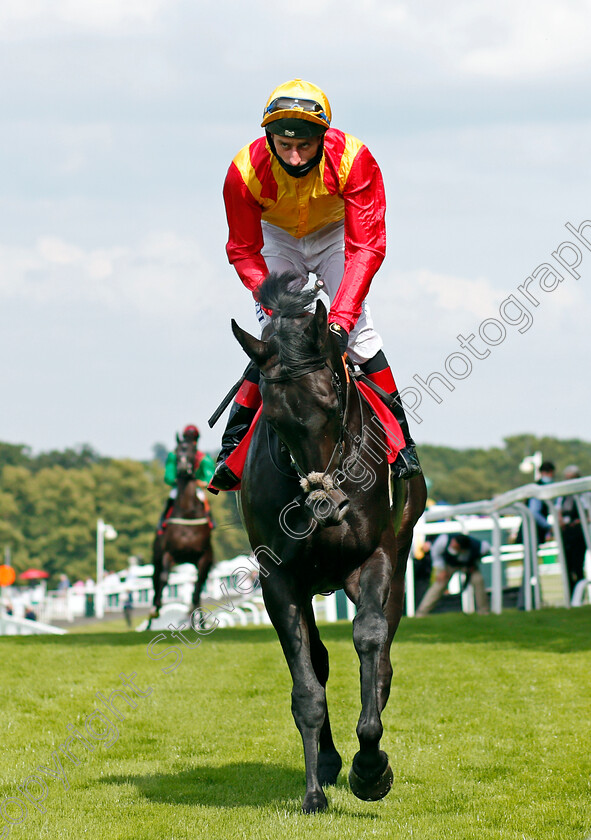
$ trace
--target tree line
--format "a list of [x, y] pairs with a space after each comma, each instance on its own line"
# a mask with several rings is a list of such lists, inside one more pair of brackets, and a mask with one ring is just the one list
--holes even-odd
[[[59, 574], [66, 573], [71, 581], [96, 576], [96, 525], [99, 518], [112, 525], [118, 533], [117, 540], [105, 542], [105, 568], [109, 571], [118, 571], [127, 567], [130, 555], [151, 563], [153, 541], [157, 522], [170, 488], [163, 482], [164, 470], [161, 455], [165, 448], [160, 445], [155, 448], [160, 458], [145, 462], [102, 457], [86, 444], [76, 448], [33, 455], [27, 446], [0, 442], [0, 563], [8, 548], [12, 564], [18, 573], [30, 567], [43, 569], [50, 573], [49, 586], [56, 584]], [[217, 559], [225, 559], [250, 550], [240, 523], [233, 494], [221, 494], [216, 497], [210, 495], [210, 502], [217, 527], [214, 532], [214, 547]]]
[[[119, 532], [116, 540], [105, 543], [105, 562], [107, 570], [116, 571], [126, 568], [130, 555], [150, 563], [156, 524], [168, 492], [163, 482], [163, 458], [167, 451], [160, 443], [154, 446], [155, 459], [146, 462], [103, 457], [88, 445], [33, 455], [28, 446], [0, 442], [0, 563], [8, 547], [12, 564], [18, 573], [29, 567], [42, 568], [50, 574], [49, 586], [54, 585], [62, 572], [72, 580], [94, 577], [96, 565], [96, 522], [100, 517]], [[502, 447], [463, 450], [429, 445], [420, 446], [420, 455], [432, 500], [453, 504], [488, 498], [532, 480], [518, 470], [524, 456], [540, 450], [545, 459], [554, 461], [559, 473], [569, 464], [577, 463], [583, 475], [591, 475], [591, 442], [520, 435], [506, 438]], [[209, 498], [217, 526], [213, 535], [216, 558], [221, 561], [250, 550], [240, 522], [234, 494], [223, 493]]]

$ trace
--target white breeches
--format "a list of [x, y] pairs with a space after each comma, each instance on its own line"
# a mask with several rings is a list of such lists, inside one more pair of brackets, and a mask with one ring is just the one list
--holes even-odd
[[[298, 239], [279, 228], [266, 222], [262, 222], [264, 246], [261, 252], [270, 272], [278, 272], [293, 271], [300, 275], [302, 288], [307, 284], [310, 272], [323, 281], [324, 289], [331, 303], [337, 292], [343, 277], [345, 260], [344, 247], [344, 222], [331, 223], [320, 230]], [[349, 337], [348, 354], [355, 363], [360, 364], [374, 357], [383, 345], [382, 339], [375, 330], [368, 304], [364, 300], [361, 314]], [[262, 329], [270, 320], [257, 302], [256, 313]]]

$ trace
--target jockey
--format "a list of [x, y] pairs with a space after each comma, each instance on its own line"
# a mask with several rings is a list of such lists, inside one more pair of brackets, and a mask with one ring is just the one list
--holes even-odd
[[[215, 468], [215, 464], [212, 457], [196, 448], [194, 477], [198, 487], [197, 495], [206, 506], [206, 510], [209, 516], [209, 505], [204, 490], [208, 485], [213, 475]], [[164, 523], [173, 506], [177, 495], [176, 452], [173, 450], [168, 453], [165, 467], [164, 480], [171, 488], [163, 511], [160, 517], [157, 530], [161, 531]], [[185, 441], [194, 442], [196, 446], [200, 435], [198, 428], [194, 424], [189, 424], [183, 430], [182, 436]]]
[[[243, 284], [256, 296], [257, 290], [269, 272], [294, 271], [301, 276], [302, 287], [307, 283], [309, 271], [322, 280], [330, 301], [329, 328], [337, 338], [342, 353], [346, 353], [373, 382], [395, 398], [399, 393], [365, 300], [373, 278], [385, 257], [385, 196], [381, 171], [367, 147], [354, 137], [330, 126], [332, 109], [322, 89], [299, 78], [278, 86], [271, 94], [264, 109], [262, 125], [267, 133], [239, 151], [231, 164], [224, 184], [224, 198], [229, 229], [227, 253]], [[244, 437], [260, 404], [257, 369], [247, 374], [232, 406], [211, 485], [220, 490], [231, 490], [239, 481], [224, 462]], [[422, 472], [402, 404], [398, 397], [391, 407], [406, 441], [392, 468], [393, 476], [407, 479]], [[262, 327], [269, 321], [268, 316], [256, 302], [257, 317]]]

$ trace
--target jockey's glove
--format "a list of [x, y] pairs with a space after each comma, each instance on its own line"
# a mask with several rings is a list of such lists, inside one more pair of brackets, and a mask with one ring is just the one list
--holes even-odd
[[329, 328], [330, 332], [334, 335], [337, 340], [339, 348], [340, 354], [344, 355], [347, 349], [349, 339], [349, 335], [347, 331], [340, 325], [334, 322], [329, 324]]

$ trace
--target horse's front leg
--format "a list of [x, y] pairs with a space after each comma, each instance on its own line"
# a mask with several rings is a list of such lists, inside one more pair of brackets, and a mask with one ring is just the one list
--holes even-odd
[[262, 583], [265, 606], [278, 635], [293, 680], [292, 697], [292, 713], [303, 742], [306, 772], [306, 794], [302, 804], [303, 813], [322, 811], [327, 808], [327, 801], [319, 779], [318, 764], [319, 737], [326, 717], [325, 689], [316, 676], [311, 656], [310, 639], [310, 629], [306, 616], [307, 610], [293, 585], [286, 577], [277, 574], [270, 578], [263, 579]]
[[[155, 603], [159, 610], [162, 605], [162, 599], [163, 591], [167, 584], [172, 564], [172, 556], [168, 551], [164, 551], [162, 555], [161, 562], [159, 568], [159, 572], [157, 584], [158, 584], [158, 599], [156, 603], [156, 596], [155, 598]], [[156, 570], [155, 568], [154, 579], [156, 582]]]
[[391, 553], [380, 547], [364, 565], [359, 576], [358, 611], [353, 623], [353, 639], [360, 660], [361, 694], [362, 707], [357, 729], [360, 748], [354, 758], [348, 781], [354, 794], [364, 800], [375, 800], [383, 798], [391, 788], [393, 777], [387, 754], [379, 749], [383, 728], [381, 720], [381, 711], [383, 707], [383, 698], [379, 689], [379, 672], [383, 654], [391, 639], [385, 608], [389, 597], [392, 572]]
[[196, 575], [196, 580], [192, 600], [193, 609], [196, 609], [200, 607], [200, 601], [202, 592], [205, 586], [207, 575], [208, 574], [212, 559], [211, 550], [206, 551], [195, 561]]
[[209, 544], [195, 563], [197, 575], [192, 600], [192, 617], [193, 627], [201, 622], [203, 615], [201, 608], [201, 596], [206, 584], [208, 575], [213, 564], [213, 549]]
[[[342, 766], [342, 759], [334, 744], [327, 704], [325, 698], [325, 716], [319, 736], [318, 775], [320, 783], [323, 787], [336, 784], [337, 778]], [[311, 657], [315, 673], [321, 685], [326, 689], [329, 673], [329, 661], [328, 652], [320, 638], [311, 602], [306, 611], [306, 616], [309, 630]]]
[[163, 582], [163, 552], [161, 547], [158, 543], [156, 538], [153, 551], [153, 576], [152, 578], [154, 594], [153, 599], [153, 608], [149, 619], [158, 617], [160, 609], [162, 605], [162, 593], [166, 577]]
[[378, 674], [378, 705], [380, 712], [384, 709], [389, 698], [393, 673], [390, 658], [390, 648], [403, 613], [405, 588], [405, 576], [407, 563], [412, 544], [414, 526], [424, 510], [427, 494], [424, 478], [421, 474], [408, 481], [398, 481], [396, 488], [399, 502], [404, 502], [396, 538], [396, 562], [385, 612], [388, 624], [388, 636], [380, 658]]

